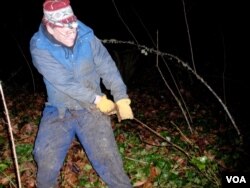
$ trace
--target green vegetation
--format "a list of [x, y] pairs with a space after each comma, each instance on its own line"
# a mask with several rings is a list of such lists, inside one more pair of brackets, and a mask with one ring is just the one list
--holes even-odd
[[[221, 182], [220, 173], [225, 170], [237, 170], [239, 166], [238, 162], [242, 160], [242, 153], [238, 145], [238, 139], [233, 129], [223, 121], [218, 122], [208, 109], [200, 107], [195, 109], [193, 119], [193, 134], [191, 134], [183, 119], [178, 115], [171, 114], [170, 109], [176, 109], [165, 102], [160, 101], [157, 97], [144, 92], [143, 96], [136, 92], [129, 93], [134, 100], [133, 106], [135, 115], [142, 120], [145, 124], [158, 133], [161, 137], [146, 129], [139, 123], [133, 120], [127, 120], [119, 123], [114, 115], [112, 118], [112, 124], [119, 149], [124, 162], [124, 168], [129, 175], [134, 186], [144, 188], [167, 188], [207, 187], [211, 188], [221, 187]], [[22, 187], [35, 187], [36, 166], [32, 155], [32, 151], [40, 117], [44, 102], [44, 96], [37, 94], [28, 96], [25, 92], [15, 98], [8, 94], [7, 100], [11, 118], [22, 183]], [[61, 187], [65, 187], [106, 188], [105, 183], [99, 178], [90, 164], [84, 152], [78, 142], [74, 141], [69, 151], [63, 167], [58, 181]], [[1, 116], [0, 133], [0, 187], [16, 187], [16, 178], [13, 160], [5, 118]], [[175, 145], [180, 147], [184, 152], [177, 149]]]

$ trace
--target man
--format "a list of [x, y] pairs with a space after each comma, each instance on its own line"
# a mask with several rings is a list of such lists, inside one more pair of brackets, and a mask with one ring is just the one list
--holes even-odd
[[[133, 114], [130, 104], [130, 100], [126, 92], [126, 87], [114, 62], [106, 49], [90, 28], [77, 19], [72, 10], [69, 0], [46, 0], [43, 5], [44, 16], [38, 31], [32, 36], [30, 44], [30, 50], [32, 57], [33, 64], [42, 75], [46, 86], [47, 94], [47, 101], [43, 113], [35, 143], [33, 154], [38, 167], [37, 178], [37, 188], [48, 188], [57, 186], [57, 178], [68, 150], [74, 138], [77, 137], [84, 149], [91, 163], [98, 174], [110, 188], [132, 188], [131, 183], [123, 168], [121, 157], [118, 150], [113, 132], [109, 115], [115, 113], [119, 114], [119, 120], [133, 119]], [[102, 92], [100, 86], [101, 81], [111, 93], [115, 102], [109, 99]]]

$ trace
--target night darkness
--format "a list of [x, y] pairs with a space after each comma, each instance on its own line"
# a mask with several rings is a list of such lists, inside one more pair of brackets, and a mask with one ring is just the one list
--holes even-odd
[[[222, 87], [220, 82], [223, 72], [228, 82], [228, 97], [231, 107], [231, 111], [235, 116], [236, 122], [240, 124], [245, 128], [249, 125], [249, 92], [250, 88], [249, 79], [249, 59], [248, 55], [249, 43], [249, 18], [249, 11], [246, 5], [238, 1], [232, 2], [216, 0], [185, 0], [186, 10], [195, 61], [198, 71], [206, 79], [213, 84], [217, 83], [216, 89]], [[135, 40], [124, 24], [117, 13], [116, 8], [119, 10], [119, 14], [132, 32], [138, 42], [149, 47], [154, 47], [150, 37], [156, 42], [156, 32], [159, 31], [159, 44], [160, 50], [177, 56], [187, 62], [191, 62], [190, 50], [182, 0], [171, 0], [167, 1], [161, 0], [148, 1], [134, 0], [118, 0], [114, 1], [110, 0], [103, 1], [71, 0], [72, 7], [76, 16], [87, 25], [93, 28], [96, 35], [102, 39]], [[1, 42], [2, 46], [0, 72], [0, 79], [5, 83], [10, 85], [14, 83], [27, 84], [32, 84], [28, 66], [26, 61], [27, 59], [32, 68], [29, 51], [29, 41], [31, 37], [37, 30], [42, 17], [42, 6], [43, 0], [25, 0], [16, 2], [8, 1], [3, 2], [7, 5], [2, 5], [2, 9], [6, 9], [1, 18]], [[39, 75], [35, 76], [39, 79]], [[116, 9], [113, 2], [115, 2]]]
[[[88, 1], [72, 0], [71, 4], [77, 17], [86, 24], [93, 28], [97, 36], [102, 39], [107, 38], [114, 38], [122, 40], [134, 40], [131, 34], [126, 27], [123, 22], [125, 22], [139, 43], [150, 47], [154, 47], [151, 40], [156, 41], [156, 32], [159, 31], [159, 48], [163, 51], [174, 54], [186, 61], [190, 61], [190, 51], [182, 1], [171, 0], [163, 3], [159, 0], [146, 2], [129, 0], [125, 1], [115, 1], [116, 9], [112, 0], [106, 1]], [[241, 80], [247, 79], [246, 59], [247, 33], [247, 12], [245, 4], [236, 4], [225, 1], [210, 1], [206, 0], [201, 2], [197, 0], [185, 0], [186, 12], [193, 49], [197, 64], [202, 68], [202, 64], [208, 62], [213, 62], [213, 68], [217, 69], [223, 67], [226, 60], [228, 74], [234, 78]], [[2, 12], [2, 22], [1, 26], [3, 50], [3, 54], [2, 58], [7, 59], [13, 63], [23, 59], [18, 48], [18, 44], [24, 52], [26, 57], [29, 57], [28, 47], [30, 38], [37, 29], [42, 17], [42, 6], [43, 0], [36, 0], [17, 1], [14, 6], [9, 2], [5, 2], [6, 12]], [[123, 21], [119, 18], [116, 8], [118, 9]], [[6, 63], [2, 63], [1, 69], [7, 67]], [[14, 59], [18, 57], [18, 60]]]

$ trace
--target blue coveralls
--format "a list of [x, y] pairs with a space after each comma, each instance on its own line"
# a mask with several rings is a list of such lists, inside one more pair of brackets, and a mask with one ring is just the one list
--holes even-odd
[[30, 44], [30, 48], [33, 64], [42, 75], [47, 89], [47, 102], [44, 109], [35, 143], [33, 154], [38, 167], [37, 178], [37, 188], [48, 188], [56, 186], [58, 176], [68, 150], [74, 138], [77, 137], [84, 149], [91, 163], [98, 174], [110, 188], [131, 188], [132, 186], [128, 177], [123, 168], [121, 157], [118, 151], [109, 116], [103, 114], [95, 107], [94, 102], [96, 95], [103, 95], [100, 86], [101, 78], [106, 88], [110, 90], [115, 102], [116, 101], [123, 98], [127, 98], [126, 87], [115, 64], [107, 50], [89, 27], [78, 21], [78, 33], [74, 47], [68, 48], [57, 42], [48, 34], [42, 23], [39, 30], [32, 38]]

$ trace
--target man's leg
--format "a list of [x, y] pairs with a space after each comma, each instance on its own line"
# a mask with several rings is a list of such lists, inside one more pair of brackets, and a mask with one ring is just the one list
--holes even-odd
[[70, 121], [67, 121], [67, 116], [63, 119], [59, 119], [58, 112], [56, 108], [47, 106], [43, 112], [43, 116], [40, 123], [38, 133], [36, 138], [34, 152], [33, 150], [35, 160], [37, 164], [38, 169], [37, 174], [37, 188], [51, 188], [56, 186], [58, 176], [68, 150], [72, 141], [74, 137], [74, 133], [73, 126], [70, 126]]
[[104, 115], [99, 112], [96, 112], [80, 111], [78, 115], [79, 119], [79, 126], [76, 130], [76, 133], [80, 141], [84, 148], [87, 155], [95, 170], [110, 188], [131, 188], [132, 186], [128, 177], [123, 168], [123, 165], [121, 157], [119, 153], [111, 125], [110, 119], [108, 116]]

